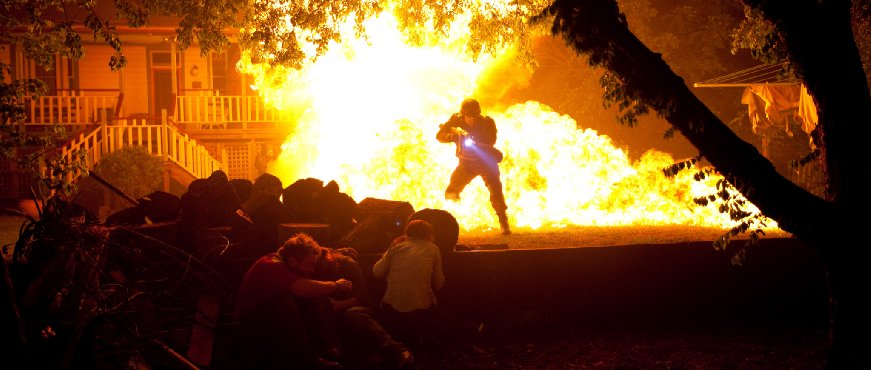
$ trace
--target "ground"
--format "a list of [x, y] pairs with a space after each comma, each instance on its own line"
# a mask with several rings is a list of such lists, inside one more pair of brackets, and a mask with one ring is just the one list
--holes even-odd
[[[612, 246], [624, 245], [667, 244], [696, 241], [713, 241], [725, 234], [728, 230], [711, 227], [675, 225], [665, 226], [572, 226], [558, 229], [542, 230], [515, 229], [512, 235], [503, 235], [497, 230], [492, 230], [480, 232], [469, 232], [461, 231], [458, 240], [458, 245], [483, 245], [498, 246], [503, 245], [509, 249], [520, 249], [563, 248]], [[765, 230], [765, 237], [790, 238], [790, 234], [778, 229]], [[747, 234], [736, 236], [735, 239], [747, 239]]]
[[[572, 322], [535, 312], [514, 312], [512, 317], [493, 317], [484, 322], [483, 330], [476, 337], [450, 345], [443, 351], [415, 350], [416, 368], [420, 370], [465, 369], [515, 369], [519, 370], [560, 369], [823, 369], [827, 350], [827, 330], [824, 323], [751, 321], [739, 322], [722, 322], [714, 318], [705, 322], [680, 323], [658, 322], [641, 325], [631, 324], [598, 323], [595, 319], [582, 319]], [[518, 229], [512, 236], [502, 236], [496, 231], [460, 234], [459, 244], [472, 246], [489, 245], [511, 248], [545, 248], [590, 247], [635, 244], [665, 244], [699, 240], [712, 240], [726, 231], [717, 229], [679, 226], [671, 227], [637, 227], [587, 227], [535, 232]], [[0, 217], [0, 241], [6, 244], [14, 241], [21, 219]], [[774, 230], [768, 236], [789, 237], [786, 233]], [[221, 369], [220, 364], [212, 364], [212, 368]]]
[[713, 327], [707, 326], [659, 328], [594, 328], [554, 327], [534, 329], [512, 327], [494, 328], [488, 333], [486, 329], [473, 345], [455, 346], [444, 353], [417, 351], [418, 369], [516, 369], [520, 370], [559, 369], [823, 369], [827, 349], [825, 328], [801, 325], [793, 326], [741, 325]]

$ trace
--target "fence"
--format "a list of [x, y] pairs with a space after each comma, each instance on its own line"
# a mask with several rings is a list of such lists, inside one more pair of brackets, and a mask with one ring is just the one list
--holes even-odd
[[276, 128], [280, 122], [291, 121], [290, 113], [267, 106], [260, 96], [238, 96], [186, 95], [177, 97], [176, 123], [191, 129], [239, 129], [262, 128]]
[[58, 123], [67, 126], [77, 126], [83, 128], [88, 125], [107, 122], [113, 118], [120, 102], [120, 95], [96, 95], [92, 96], [78, 95], [55, 95], [51, 96], [26, 97], [23, 103], [27, 116], [26, 124], [30, 126], [35, 125], [50, 125]]

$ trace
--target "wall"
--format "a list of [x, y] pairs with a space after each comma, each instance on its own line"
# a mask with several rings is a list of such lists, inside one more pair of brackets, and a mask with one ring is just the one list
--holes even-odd
[[[109, 46], [97, 45], [87, 45], [85, 48], [85, 55], [78, 61], [79, 77], [79, 88], [83, 90], [96, 89], [116, 90], [120, 89], [120, 72], [113, 72], [109, 67], [109, 61], [114, 52]], [[89, 92], [88, 95], [114, 95], [118, 93], [106, 91], [104, 92]], [[127, 49], [125, 48], [125, 54], [127, 54]]]
[[[183, 89], [188, 90], [193, 90], [202, 89], [206, 90], [211, 89], [211, 81], [209, 77], [210, 68], [208, 58], [204, 58], [200, 56], [200, 47], [192, 46], [185, 50], [182, 57], [182, 75], [184, 80]], [[192, 75], [191, 70], [195, 64], [197, 68], [196, 76]], [[193, 95], [193, 91], [180, 92], [180, 95]], [[198, 88], [194, 86], [194, 82], [201, 83]]]
[[[446, 284], [439, 296], [442, 305], [461, 317], [483, 320], [499, 317], [516, 317], [525, 312], [534, 312], [539, 315], [577, 321], [589, 325], [608, 324], [653, 325], [681, 322], [727, 322], [739, 320], [822, 322], [827, 318], [827, 299], [825, 273], [816, 256], [797, 239], [763, 239], [758, 246], [748, 251], [748, 259], [743, 266], [732, 266], [727, 254], [713, 249], [710, 241], [664, 245], [635, 245], [631, 246], [460, 252], [447, 253], [444, 257]], [[380, 255], [360, 257], [362, 267], [371, 279], [371, 267]], [[372, 290], [378, 297], [383, 291], [383, 282], [372, 281]]]
[[[660, 245], [637, 245], [601, 247], [453, 252], [443, 254], [446, 286], [437, 294], [441, 305], [460, 318], [486, 321], [511, 320], [556, 321], [587, 326], [668, 326], [674, 324], [727, 324], [743, 322], [826, 325], [828, 305], [825, 270], [815, 254], [800, 241], [792, 238], [767, 238], [748, 251], [746, 262], [740, 266], [732, 266], [729, 254], [714, 250], [710, 241]], [[372, 279], [371, 268], [381, 255], [369, 254], [358, 258], [373, 297], [381, 297], [385, 282]], [[734, 250], [742, 241], [737, 241], [729, 247]], [[163, 239], [151, 228], [154, 236]]]
[[123, 87], [124, 98], [122, 115], [127, 116], [137, 114], [147, 114], [149, 111], [149, 104], [150, 96], [149, 91], [148, 54], [145, 46], [137, 45], [125, 45], [123, 50], [128, 59], [127, 67], [123, 71], [124, 80]]

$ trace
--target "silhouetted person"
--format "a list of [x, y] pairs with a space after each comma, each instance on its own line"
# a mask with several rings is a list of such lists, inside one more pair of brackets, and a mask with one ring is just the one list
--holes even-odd
[[179, 234], [183, 247], [190, 252], [196, 253], [200, 257], [211, 255], [218, 242], [217, 232], [208, 229], [217, 227], [228, 226], [233, 222], [235, 211], [244, 199], [239, 198], [224, 171], [216, 170], [208, 178], [195, 180], [190, 183], [187, 190], [180, 198], [181, 208], [179, 214]]
[[[273, 175], [266, 173], [259, 176], [255, 181], [249, 198], [242, 203], [237, 211], [237, 215], [248, 218], [253, 223], [256, 238], [245, 242], [255, 244], [249, 247], [258, 249], [262, 252], [273, 250], [279, 246], [279, 224], [291, 222], [290, 214], [280, 201], [282, 189], [282, 181]], [[260, 256], [265, 253], [256, 253]]]

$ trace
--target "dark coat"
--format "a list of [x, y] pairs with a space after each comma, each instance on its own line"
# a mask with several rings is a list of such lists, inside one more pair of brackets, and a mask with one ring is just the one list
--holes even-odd
[[466, 132], [474, 141], [476, 146], [483, 148], [483, 153], [485, 153], [496, 162], [502, 161], [502, 153], [494, 147], [497, 137], [497, 129], [494, 120], [488, 116], [477, 116], [469, 125], [465, 122], [462, 116], [458, 114], [454, 114], [446, 123], [440, 125], [440, 129], [436, 135], [437, 140], [443, 143], [449, 143], [453, 142], [456, 146], [456, 156], [462, 159], [488, 159], [482, 157], [477, 153], [465, 149], [462, 142], [465, 135], [458, 134], [454, 128], [459, 128]]

